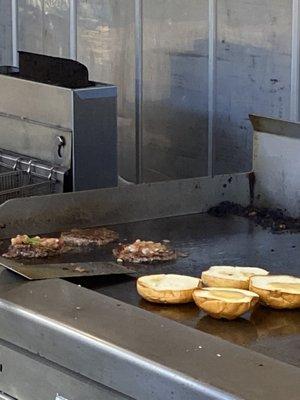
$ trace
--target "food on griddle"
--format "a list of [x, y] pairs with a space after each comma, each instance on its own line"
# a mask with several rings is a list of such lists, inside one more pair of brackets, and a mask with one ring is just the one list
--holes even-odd
[[259, 302], [259, 297], [256, 293], [246, 290], [231, 288], [225, 288], [216, 287], [212, 288], [206, 288], [195, 290], [193, 294], [193, 298], [198, 307], [213, 318], [220, 319], [222, 318], [232, 320], [237, 318], [248, 312], [253, 310], [254, 306]]
[[74, 229], [68, 232], [62, 232], [61, 237], [65, 244], [74, 247], [97, 246], [101, 246], [106, 245], [112, 242], [115, 242], [119, 237], [118, 233], [117, 233], [112, 230], [103, 227], [99, 228]]
[[187, 276], [171, 274], [161, 274], [157, 275], [153, 275], [141, 277], [137, 280], [137, 290], [140, 296], [150, 302], [157, 303], [176, 304], [193, 302], [193, 291], [199, 287], [201, 287], [201, 280], [198, 278]]
[[277, 309], [291, 309], [300, 308], [300, 278], [292, 276], [285, 275], [275, 276], [270, 275], [268, 276], [255, 276], [250, 279], [250, 290], [258, 294], [262, 303], [267, 306]]
[[147, 263], [168, 261], [176, 259], [178, 255], [175, 251], [169, 248], [167, 244], [160, 243], [156, 243], [152, 241], [142, 241], [139, 239], [133, 243], [128, 245], [123, 245], [121, 244], [115, 249], [113, 251], [114, 256], [116, 257], [118, 262], [141, 263]]
[[58, 238], [42, 238], [38, 236], [32, 237], [27, 236], [29, 235], [18, 235], [11, 239], [11, 244], [9, 247], [7, 252], [3, 254], [3, 257], [10, 258], [44, 258], [56, 255], [62, 252], [64, 244], [62, 240]]
[[201, 278], [204, 285], [210, 287], [221, 287], [234, 288], [248, 290], [249, 288], [249, 281], [252, 276], [261, 275], [265, 276], [269, 274], [269, 272], [263, 269], [259, 268], [248, 267], [226, 266], [212, 266], [206, 271], [202, 272]]

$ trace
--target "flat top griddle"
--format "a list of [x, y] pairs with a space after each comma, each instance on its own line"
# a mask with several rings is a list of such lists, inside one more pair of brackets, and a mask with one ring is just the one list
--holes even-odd
[[[204, 214], [192, 215], [116, 225], [111, 227], [120, 234], [120, 242], [132, 242], [138, 238], [148, 240], [160, 241], [169, 238], [172, 247], [189, 255], [175, 261], [150, 265], [118, 265], [113, 261], [112, 250], [115, 244], [88, 251], [83, 250], [64, 254], [58, 257], [37, 261], [24, 261], [24, 268], [37, 267], [41, 272], [43, 268], [49, 269], [54, 265], [61, 266], [94, 263], [101, 265], [108, 265], [111, 271], [114, 267], [128, 269], [129, 274], [133, 272], [136, 276], [157, 273], [176, 273], [197, 276], [210, 265], [234, 265], [263, 267], [275, 274], [288, 274], [299, 275], [300, 243], [300, 234], [292, 234], [288, 233], [276, 234], [257, 226], [253, 222], [240, 217], [231, 217], [218, 218]], [[95, 291], [162, 316], [237, 344], [293, 365], [300, 367], [300, 310], [288, 311], [278, 311], [260, 307], [252, 316], [247, 315], [235, 321], [218, 321], [206, 316], [193, 304], [174, 306], [157, 305], [146, 302], [139, 297], [135, 288], [135, 279], [124, 275], [81, 277], [74, 278], [70, 275], [65, 277], [78, 284]], [[1, 251], [8, 245], [8, 241], [2, 241]]]

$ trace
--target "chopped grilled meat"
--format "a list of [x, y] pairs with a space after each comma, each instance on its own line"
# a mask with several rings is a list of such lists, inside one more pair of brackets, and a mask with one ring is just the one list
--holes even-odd
[[44, 258], [55, 255], [62, 252], [64, 243], [61, 239], [57, 238], [41, 238], [38, 236], [30, 238], [28, 235], [18, 235], [11, 239], [11, 244], [9, 247], [7, 252], [3, 254], [3, 257], [10, 258]]
[[176, 259], [178, 255], [175, 251], [171, 249], [165, 244], [160, 243], [156, 243], [152, 241], [142, 241], [138, 239], [133, 244], [127, 245], [120, 245], [115, 249], [113, 251], [114, 256], [116, 257], [118, 262], [143, 263], [147, 263], [168, 261]]
[[106, 228], [100, 228], [77, 229], [73, 229], [69, 232], [62, 232], [61, 237], [65, 244], [75, 247], [96, 246], [101, 246], [116, 241], [119, 237], [118, 233]]

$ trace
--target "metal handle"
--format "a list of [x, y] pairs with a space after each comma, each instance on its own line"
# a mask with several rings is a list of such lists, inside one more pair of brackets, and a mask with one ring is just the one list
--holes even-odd
[[56, 141], [57, 139], [57, 144], [58, 148], [57, 149], [57, 153], [60, 159], [61, 157], [62, 159], [62, 148], [65, 146], [66, 142], [65, 138], [62, 136], [57, 136]]

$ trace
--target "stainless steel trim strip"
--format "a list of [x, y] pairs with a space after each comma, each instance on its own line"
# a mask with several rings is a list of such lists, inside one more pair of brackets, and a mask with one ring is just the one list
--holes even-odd
[[12, 65], [16, 67], [18, 67], [19, 63], [18, 56], [18, 0], [12, 0], [11, 3], [11, 11], [12, 25], [11, 23], [12, 29], [11, 27], [12, 33]]
[[70, 44], [70, 58], [76, 60], [77, 60], [77, 0], [70, 0], [69, 9], [69, 18], [70, 20], [69, 24]]
[[208, 176], [214, 176], [214, 132], [215, 126], [214, 122], [215, 118], [216, 94], [216, 81], [217, 67], [216, 63], [217, 41], [217, 0], [209, 0], [209, 49], [208, 72]]
[[290, 117], [292, 121], [299, 121], [299, 101], [300, 79], [300, 0], [292, 0], [292, 41], [291, 74], [291, 89], [290, 112]]
[[27, 122], [30, 124], [37, 125], [49, 128], [60, 130], [63, 132], [72, 132], [72, 129], [68, 128], [65, 128], [58, 125], [47, 122], [38, 121], [28, 118], [24, 116], [20, 116], [12, 114], [1, 112], [0, 113], [0, 117], [1, 117], [18, 120], [18, 121]]
[[256, 132], [268, 133], [285, 137], [300, 139], [300, 123], [287, 121], [279, 119], [261, 116], [251, 114], [249, 117], [255, 131]]
[[135, 155], [136, 159], [136, 183], [143, 183], [143, 0], [135, 0], [135, 124], [136, 136], [135, 134], [136, 141], [135, 145], [136, 149]]

